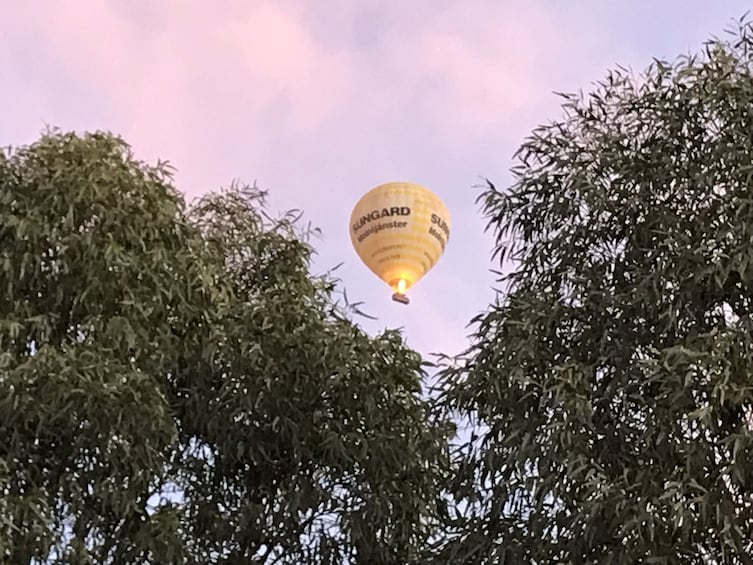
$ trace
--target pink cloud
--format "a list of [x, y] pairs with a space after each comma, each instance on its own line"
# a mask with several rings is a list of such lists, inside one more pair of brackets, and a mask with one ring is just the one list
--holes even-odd
[[249, 154], [265, 153], [263, 132], [273, 128], [293, 134], [318, 128], [342, 106], [348, 83], [348, 59], [342, 54], [325, 52], [293, 12], [274, 2], [232, 2], [219, 11], [202, 2], [163, 2], [148, 15], [161, 23], [152, 30], [120, 11], [117, 3], [77, 0], [64, 0], [47, 5], [44, 10], [34, 10], [30, 4], [15, 9], [23, 25], [78, 85], [84, 85], [91, 97], [106, 98], [114, 109], [112, 123], [100, 127], [117, 130], [149, 156], [168, 154], [190, 167], [196, 153], [201, 151], [201, 133], [237, 123], [249, 133], [244, 140]]

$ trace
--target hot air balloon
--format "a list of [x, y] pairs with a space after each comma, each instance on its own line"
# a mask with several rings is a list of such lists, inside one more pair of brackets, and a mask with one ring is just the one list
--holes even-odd
[[423, 186], [406, 182], [391, 182], [374, 187], [358, 201], [350, 216], [350, 237], [356, 252], [368, 268], [394, 290], [393, 300], [408, 305], [409, 300], [405, 293], [435, 265], [443, 253], [449, 240], [450, 230], [450, 220], [449, 211], [440, 198]]

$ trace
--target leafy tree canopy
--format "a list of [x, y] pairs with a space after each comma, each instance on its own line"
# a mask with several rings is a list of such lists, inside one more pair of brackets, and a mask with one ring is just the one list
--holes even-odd
[[126, 142], [105, 132], [80, 135], [50, 131], [33, 144], [0, 153], [0, 560], [17, 565], [34, 562], [91, 564], [408, 563], [421, 561], [442, 515], [437, 495], [448, 471], [447, 439], [453, 427], [431, 416], [421, 395], [422, 359], [392, 330], [371, 338], [355, 325], [337, 299], [335, 279], [310, 275], [311, 245], [293, 216], [271, 219], [264, 212], [264, 192], [246, 186], [211, 194], [188, 207], [173, 187], [169, 165], [150, 166], [136, 160]]
[[668, 62], [656, 60], [640, 78], [623, 68], [610, 72], [589, 96], [565, 95], [563, 119], [535, 129], [517, 152], [513, 184], [503, 192], [490, 183], [482, 196], [485, 214], [497, 238], [496, 252], [505, 271], [497, 301], [475, 321], [475, 336], [470, 350], [443, 370], [445, 408], [477, 421], [476, 434], [463, 449], [462, 470], [454, 485], [459, 515], [446, 545], [446, 563], [678, 563], [753, 563], [753, 436], [746, 417], [753, 403], [753, 27], [743, 19], [725, 38], [708, 41], [701, 53]]

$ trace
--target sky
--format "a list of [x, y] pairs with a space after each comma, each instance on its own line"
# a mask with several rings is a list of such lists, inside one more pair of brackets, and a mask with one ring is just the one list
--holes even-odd
[[[343, 262], [337, 273], [351, 301], [363, 302], [362, 309], [377, 320], [357, 319], [370, 334], [386, 328], [403, 328], [408, 344], [427, 356], [436, 351], [455, 355], [467, 346], [471, 318], [488, 307], [495, 296], [491, 237], [475, 200], [486, 177], [502, 189], [511, 182], [512, 155], [532, 128], [561, 116], [556, 92], [587, 91], [618, 64], [641, 71], [655, 58], [669, 58], [700, 49], [704, 41], [722, 31], [749, 9], [749, 2], [738, 0], [631, 0], [607, 2], [600, 0], [473, 0], [217, 0], [0, 0], [0, 146], [31, 144], [48, 125], [75, 131], [108, 130], [123, 136], [142, 161], [168, 160], [177, 169], [175, 184], [190, 200], [234, 182], [256, 183], [269, 191], [270, 212], [298, 209], [321, 231], [313, 270], [319, 274]], [[369, 188], [395, 179], [426, 185], [446, 202], [452, 217], [452, 235], [442, 260], [410, 291], [410, 306], [391, 301], [391, 290], [361, 264], [350, 243], [347, 223], [354, 204]]]

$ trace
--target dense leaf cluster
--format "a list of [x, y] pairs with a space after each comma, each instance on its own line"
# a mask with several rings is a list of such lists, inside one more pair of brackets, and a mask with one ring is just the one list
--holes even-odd
[[565, 95], [563, 120], [537, 128], [519, 149], [512, 186], [503, 193], [490, 184], [483, 196], [484, 211], [496, 235], [500, 261], [511, 269], [501, 278], [505, 286], [496, 303], [476, 321], [476, 338], [464, 358], [444, 371], [446, 407], [478, 421], [477, 435], [463, 448], [462, 468], [454, 486], [462, 512], [446, 548], [449, 562], [498, 563], [753, 563], [753, 434], [746, 420], [753, 403], [753, 28], [743, 21], [729, 39], [709, 41], [701, 55], [680, 58], [673, 64], [657, 61], [638, 79], [625, 69], [610, 73], [589, 96]]
[[436, 495], [447, 471], [447, 440], [452, 428], [431, 418], [421, 397], [422, 359], [393, 331], [371, 338], [355, 325], [335, 298], [335, 281], [309, 274], [311, 249], [293, 217], [270, 219], [264, 213], [263, 192], [241, 187], [206, 196], [189, 208], [172, 186], [168, 165], [149, 166], [135, 160], [124, 141], [105, 133], [78, 135], [51, 131], [32, 145], [0, 153], [0, 561], [20, 565], [38, 559], [53, 563], [198, 563], [408, 563], [419, 561], [441, 515]]

